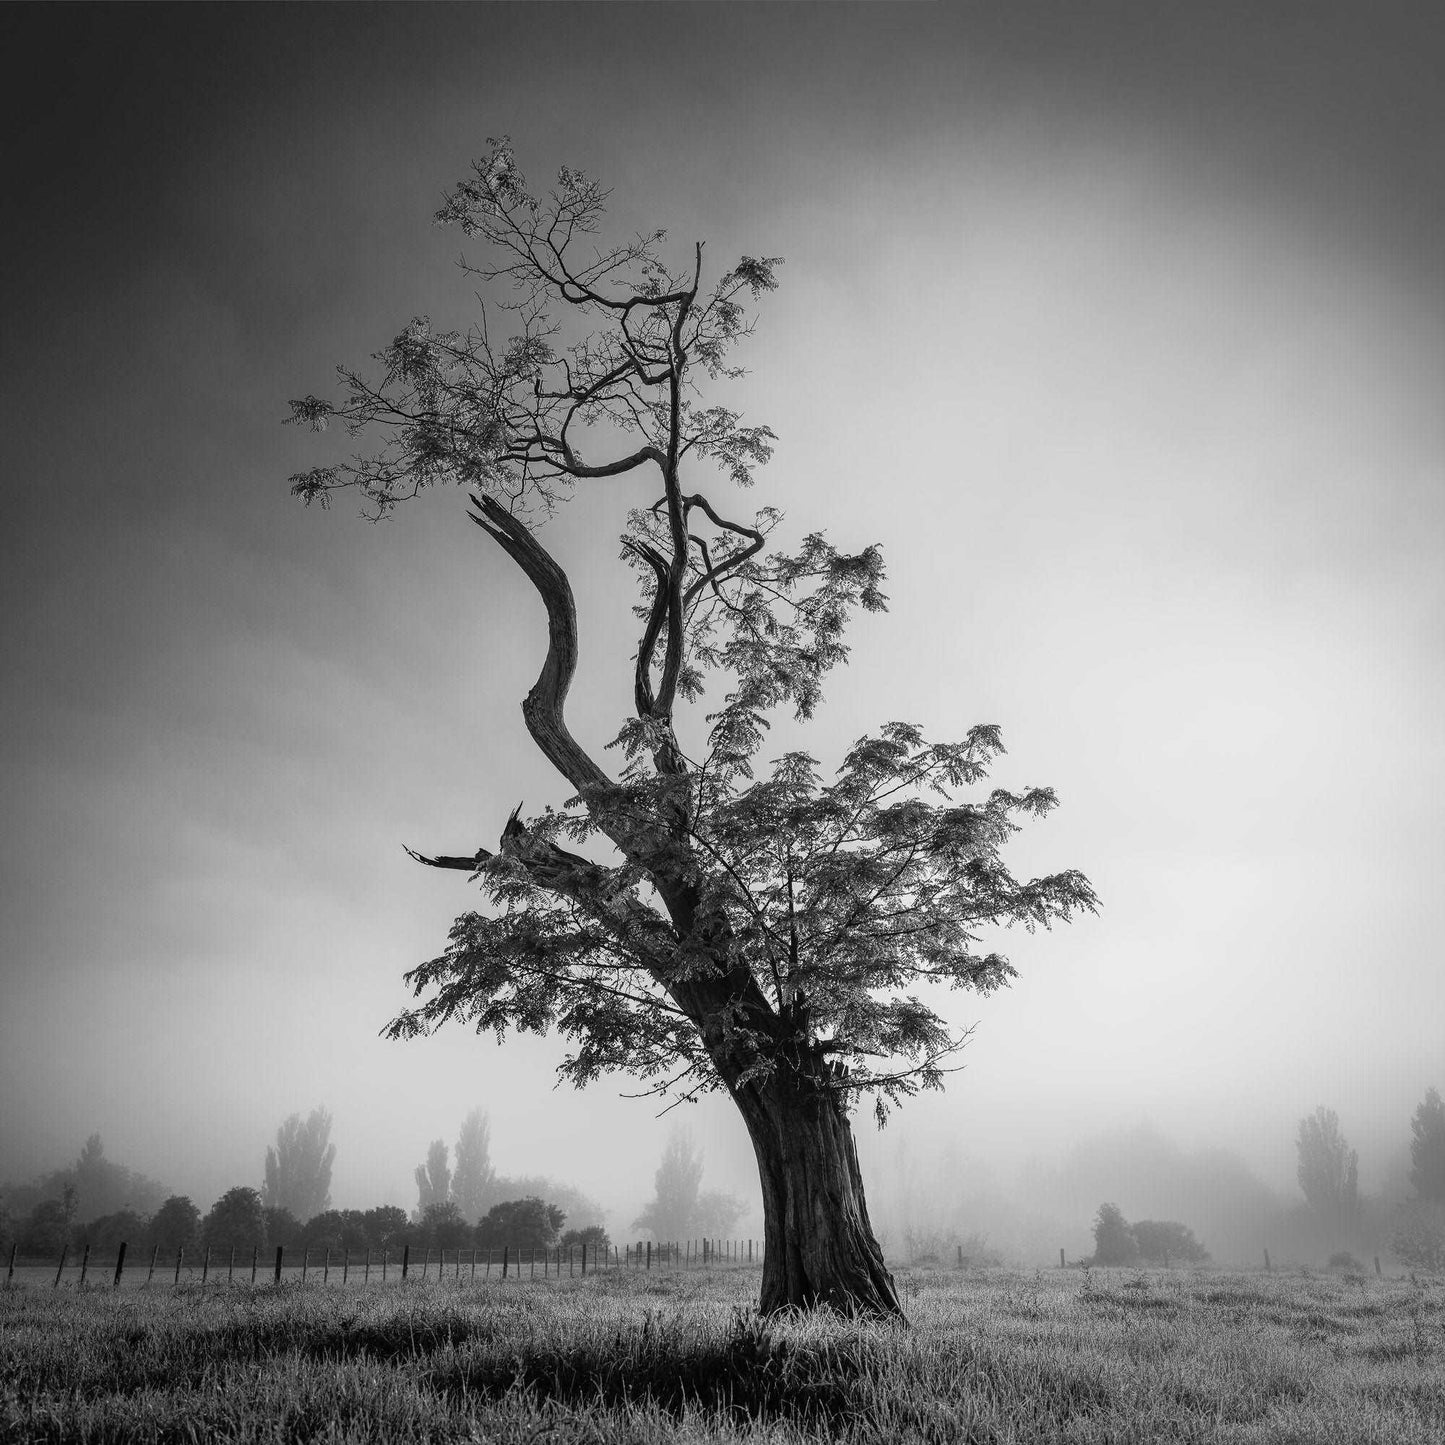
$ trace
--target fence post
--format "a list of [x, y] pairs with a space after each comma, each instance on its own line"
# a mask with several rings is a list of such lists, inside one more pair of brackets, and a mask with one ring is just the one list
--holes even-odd
[[648, 1240], [646, 1246], [646, 1270], [650, 1271], [652, 1264], [652, 1241]]
[[307, 1277], [309, 1258], [309, 1246], [303, 1246], [302, 1282], [304, 1286]]
[[231, 1247], [228, 1264], [228, 1273], [227, 1280], [229, 1286], [233, 1281], [235, 1246]]
[[407, 1278], [409, 1269], [409, 1256], [410, 1246], [408, 1242], [404, 1247], [402, 1265], [402, 1278], [404, 1282]]
[[474, 1245], [471, 1250], [470, 1267], [470, 1281], [475, 1282], [476, 1266], [476, 1257], [477, 1251]]
[[259, 1246], [253, 1245], [253, 1256], [251, 1268], [250, 1282], [254, 1286], [256, 1279], [259, 1250]]
[[68, 1250], [68, 1242], [63, 1242], [58, 1268], [53, 1288], [58, 1288], [65, 1263], [66, 1257]]
[[369, 1283], [369, 1274], [371, 1262], [371, 1250], [369, 1245], [366, 1250], [364, 1272], [364, 1285]]
[[1061, 1247], [1059, 1251], [1059, 1266], [1061, 1269], [1066, 1267], [1065, 1260], [1065, 1250]]
[[1374, 1266], [1377, 1277], [1382, 1277], [1380, 1261], [1378, 1254], [1374, 1255]]
[[14, 1267], [14, 1263], [18, 1246], [16, 1242], [12, 1242], [7, 1271], [6, 1284], [8, 1288], [13, 1280]]
[[83, 1287], [86, 1281], [88, 1266], [88, 1259], [91, 1247], [88, 1242], [84, 1247], [82, 1261], [80, 1279], [79, 1283]]
[[274, 1265], [274, 1281], [277, 1285], [281, 1284], [283, 1252], [283, 1245], [277, 1245], [276, 1249]]
[[343, 1255], [343, 1285], [347, 1284], [349, 1276], [349, 1248], [344, 1248]]
[[529, 1278], [535, 1280], [536, 1249], [534, 1245], [529, 1251]]
[[324, 1252], [323, 1277], [323, 1285], [329, 1283], [329, 1257], [330, 1251], [328, 1245]]
[[382, 1267], [382, 1273], [383, 1283], [385, 1283], [387, 1278], [388, 1252], [386, 1248], [383, 1248]]
[[1266, 1247], [1264, 1251], [1264, 1260], [1266, 1272], [1271, 1272], [1271, 1265], [1269, 1253]]
[[122, 1241], [119, 1246], [116, 1266], [113, 1281], [113, 1287], [119, 1287], [121, 1280], [122, 1273], [126, 1251], [126, 1242]]
[[209, 1256], [211, 1251], [209, 1244], [204, 1248], [203, 1259], [202, 1285], [205, 1286], [208, 1276]]
[[181, 1271], [183, 1256], [183, 1245], [178, 1247], [176, 1262], [173, 1281], [173, 1285], [178, 1286], [179, 1282], [179, 1276]]
[[146, 1281], [146, 1285], [149, 1286], [152, 1280], [159, 1250], [158, 1242], [153, 1248], [153, 1252], [151, 1257]]
[[430, 1246], [427, 1246], [424, 1253], [423, 1272], [422, 1280], [425, 1280], [427, 1275], [430, 1257]]

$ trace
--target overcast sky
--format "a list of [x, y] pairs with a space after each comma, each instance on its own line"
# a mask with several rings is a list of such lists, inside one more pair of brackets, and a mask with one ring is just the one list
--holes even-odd
[[[1295, 1119], [1328, 1103], [1369, 1160], [1398, 1143], [1427, 1084], [1445, 1085], [1445, 989], [1441, 983], [1445, 496], [1445, 43], [1427, 5], [1151, 4], [780, 6], [4, 8], [4, 250], [0, 977], [0, 1179], [62, 1164], [98, 1129], [110, 1155], [208, 1203], [232, 1183], [260, 1184], [264, 1149], [284, 1115], [325, 1102], [335, 1115], [337, 1205], [415, 1202], [410, 1168], [474, 1106], [490, 1110], [497, 1166], [566, 1177], [627, 1213], [644, 1196], [666, 1130], [625, 1079], [578, 1094], [551, 1090], [558, 1041], [494, 1042], [459, 1032], [401, 1046], [376, 1035], [406, 1000], [401, 972], [441, 951], [451, 917], [474, 904], [463, 875], [418, 869], [400, 845], [460, 853], [493, 842], [511, 807], [564, 800], [519, 716], [544, 646], [539, 602], [450, 494], [431, 494], [382, 528], [290, 499], [285, 478], [323, 458], [316, 439], [280, 424], [289, 397], [328, 390], [336, 362], [361, 362], [421, 312], [451, 326], [475, 315], [454, 233], [430, 225], [442, 192], [502, 132], [535, 182], [569, 163], [610, 184], [618, 231], [664, 225], [681, 256], [702, 238], [713, 274], [744, 252], [787, 258], [727, 402], [781, 437], [752, 498], [848, 547], [883, 544], [892, 610], [862, 624], [807, 745], [827, 761], [867, 727], [902, 717], [946, 738], [998, 722], [1009, 749], [997, 781], [1053, 784], [1063, 806], [1018, 840], [1020, 870], [1083, 869], [1104, 900], [1102, 914], [1053, 933], [1000, 939], [1023, 976], [988, 1002], [954, 997], [950, 1016], [980, 1025], [964, 1071], [903, 1126], [1000, 1160], [1055, 1154], [1095, 1126], [1149, 1119], [1172, 1138], [1235, 1145], [1275, 1182], [1291, 1179]], [[631, 595], [612, 539], [649, 484], [624, 478], [586, 490], [544, 535], [577, 587], [585, 658], [569, 710], [578, 735], [600, 749], [628, 703]], [[713, 1106], [689, 1114], [718, 1183], [744, 1177], [743, 1131]]]

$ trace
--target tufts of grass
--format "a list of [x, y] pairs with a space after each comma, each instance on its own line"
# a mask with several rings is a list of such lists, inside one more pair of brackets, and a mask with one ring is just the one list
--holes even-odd
[[295, 1285], [126, 1292], [16, 1289], [0, 1293], [0, 1440], [404, 1441], [408, 1440], [890, 1442], [1321, 1441], [1437, 1442], [1445, 1437], [1445, 1284], [1112, 1271], [1105, 1282], [1076, 1273], [919, 1270], [902, 1277], [910, 1322], [860, 1322], [823, 1314], [760, 1320], [750, 1306], [756, 1275], [601, 1276], [537, 1288], [524, 1281], [337, 1289]]

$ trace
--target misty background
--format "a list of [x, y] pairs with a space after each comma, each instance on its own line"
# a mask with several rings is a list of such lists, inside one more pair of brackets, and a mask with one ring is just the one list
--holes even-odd
[[[997, 721], [1009, 749], [996, 781], [1055, 786], [1063, 806], [1013, 844], [1016, 871], [1084, 870], [1105, 907], [1067, 930], [997, 939], [1021, 977], [992, 999], [951, 996], [948, 1017], [978, 1030], [945, 1094], [917, 1099], [881, 1134], [857, 1121], [873, 1219], [888, 1247], [975, 1236], [1021, 1259], [1085, 1251], [1098, 1204], [1187, 1222], [1218, 1259], [1248, 1259], [1304, 1205], [1295, 1177], [1298, 1120], [1332, 1107], [1380, 1206], [1406, 1196], [1410, 1113], [1445, 1074], [1441, 963], [1445, 291], [1440, 24], [1425, 5], [1013, 5], [115, 9], [11, 7], [0, 13], [6, 111], [0, 667], [0, 1183], [24, 1184], [73, 1162], [93, 1132], [109, 1157], [206, 1207], [234, 1184], [256, 1186], [282, 1119], [324, 1104], [333, 1116], [335, 1206], [413, 1205], [427, 1145], [485, 1109], [498, 1171], [563, 1181], [598, 1202], [625, 1238], [680, 1114], [705, 1161], [704, 1184], [757, 1205], [750, 1147], [729, 1105], [714, 1100], [664, 1117], [624, 1078], [577, 1093], [552, 1088], [560, 1041], [448, 1034], [397, 1045], [377, 1033], [408, 1001], [402, 971], [441, 951], [452, 918], [473, 904], [463, 877], [416, 867], [401, 846], [456, 853], [493, 843], [510, 809], [566, 796], [527, 738], [518, 709], [544, 651], [541, 610], [526, 583], [463, 522], [461, 496], [430, 494], [380, 528], [290, 499], [285, 478], [320, 459], [307, 435], [279, 426], [289, 397], [328, 391], [336, 362], [360, 362], [419, 314], [464, 325], [475, 302], [431, 213], [489, 136], [509, 133], [534, 180], [568, 163], [611, 185], [616, 233], [664, 225], [679, 249], [703, 238], [713, 274], [743, 252], [787, 258], [725, 403], [780, 434], [755, 496], [845, 547], [883, 544], [891, 611], [861, 620], [806, 744], [829, 764], [866, 728], [901, 717], [945, 738]], [[578, 593], [584, 655], [568, 718], [598, 752], [630, 697], [631, 584], [610, 540], [646, 488], [625, 480], [579, 492], [544, 532]]]

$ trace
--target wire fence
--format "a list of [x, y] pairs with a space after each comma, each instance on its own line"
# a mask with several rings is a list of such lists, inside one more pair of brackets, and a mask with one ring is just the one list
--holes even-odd
[[394, 1249], [312, 1249], [180, 1247], [173, 1258], [158, 1245], [130, 1250], [126, 1242], [111, 1250], [62, 1248], [57, 1258], [23, 1255], [12, 1245], [5, 1275], [6, 1288], [18, 1283], [87, 1286], [257, 1284], [290, 1282], [349, 1285], [416, 1280], [545, 1280], [653, 1270], [734, 1269], [762, 1263], [761, 1240], [701, 1240], [665, 1243], [643, 1242], [633, 1245], [422, 1249], [406, 1244]]

